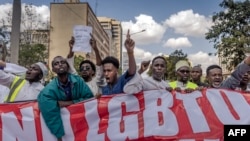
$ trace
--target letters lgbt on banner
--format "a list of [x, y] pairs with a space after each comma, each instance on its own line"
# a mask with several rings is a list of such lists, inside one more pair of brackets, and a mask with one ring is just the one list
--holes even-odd
[[[183, 94], [175, 92], [171, 93], [164, 90], [157, 90], [145, 91], [137, 94], [125, 95], [123, 94], [103, 97], [99, 99], [94, 99], [75, 104], [61, 109], [61, 113], [66, 134], [63, 138], [63, 141], [114, 141], [137, 140], [177, 140], [182, 141], [187, 140], [192, 141], [199, 140], [219, 141], [223, 140], [223, 124], [250, 124], [250, 94], [242, 93], [234, 91], [219, 89], [204, 89], [202, 92], [196, 91], [189, 94]], [[56, 139], [50, 132], [44, 122], [39, 110], [36, 102], [27, 102], [25, 103], [0, 104], [0, 110], [1, 114], [0, 123], [0, 141], [56, 141]]]

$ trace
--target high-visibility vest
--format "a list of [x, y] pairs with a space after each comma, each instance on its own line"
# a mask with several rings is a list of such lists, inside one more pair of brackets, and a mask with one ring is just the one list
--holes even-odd
[[[188, 88], [195, 89], [199, 86], [197, 85], [196, 84], [189, 81], [188, 80], [186, 87], [185, 86], [186, 90]], [[175, 89], [177, 86], [177, 81], [172, 81], [174, 82], [170, 82], [169, 84], [171, 88]]]
[[26, 81], [24, 81], [26, 80], [16, 76], [14, 79], [14, 80], [11, 85], [9, 94], [5, 99], [5, 103], [12, 102], [14, 101], [21, 88], [23, 87]]

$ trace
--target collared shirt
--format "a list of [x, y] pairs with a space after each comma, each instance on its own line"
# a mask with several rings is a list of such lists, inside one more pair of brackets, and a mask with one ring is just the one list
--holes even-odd
[[64, 91], [66, 96], [67, 96], [67, 100], [72, 100], [72, 93], [71, 88], [72, 84], [69, 78], [68, 79], [68, 80], [66, 84], [64, 84], [59, 81], [58, 83], [58, 87], [60, 88]]
[[125, 73], [118, 78], [117, 82], [113, 85], [107, 85], [102, 88], [102, 94], [105, 95], [118, 94], [123, 93], [123, 88], [125, 85], [133, 76], [129, 76], [128, 71], [125, 72]]

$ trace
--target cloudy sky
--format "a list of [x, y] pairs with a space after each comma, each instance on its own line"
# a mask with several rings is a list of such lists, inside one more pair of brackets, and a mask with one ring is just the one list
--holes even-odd
[[[145, 32], [138, 33], [131, 36], [136, 42], [135, 52], [138, 64], [143, 60], [148, 60], [159, 54], [164, 54], [168, 55], [179, 48], [185, 53], [187, 53], [189, 59], [193, 65], [201, 64], [204, 71], [207, 66], [213, 64], [218, 64], [218, 60], [216, 56], [208, 56], [208, 53], [214, 53], [217, 51], [213, 48], [213, 44], [206, 40], [204, 35], [212, 25], [211, 18], [214, 12], [218, 12], [222, 10], [219, 6], [220, 0], [156, 0], [158, 1], [153, 0], [79, 0], [82, 2], [88, 2], [97, 16], [101, 16], [113, 18], [122, 22], [123, 31], [125, 34], [128, 28], [131, 33], [139, 32], [145, 29]], [[42, 22], [48, 22], [50, 14], [49, 10], [51, 2], [62, 2], [65, 0], [22, 0], [22, 3], [27, 4], [33, 4], [36, 12], [42, 16]], [[0, 0], [0, 20], [6, 17], [9, 10], [12, 6], [11, 4], [13, 0]]]

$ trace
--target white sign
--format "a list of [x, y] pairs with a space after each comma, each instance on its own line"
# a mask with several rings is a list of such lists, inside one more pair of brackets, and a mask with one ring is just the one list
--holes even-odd
[[92, 27], [88, 26], [80, 25], [76, 25], [75, 27], [74, 25], [73, 31], [73, 35], [75, 39], [75, 42], [73, 47], [73, 51], [76, 52], [91, 52], [91, 44], [90, 46], [89, 42], [91, 38], [90, 33], [92, 33]]

